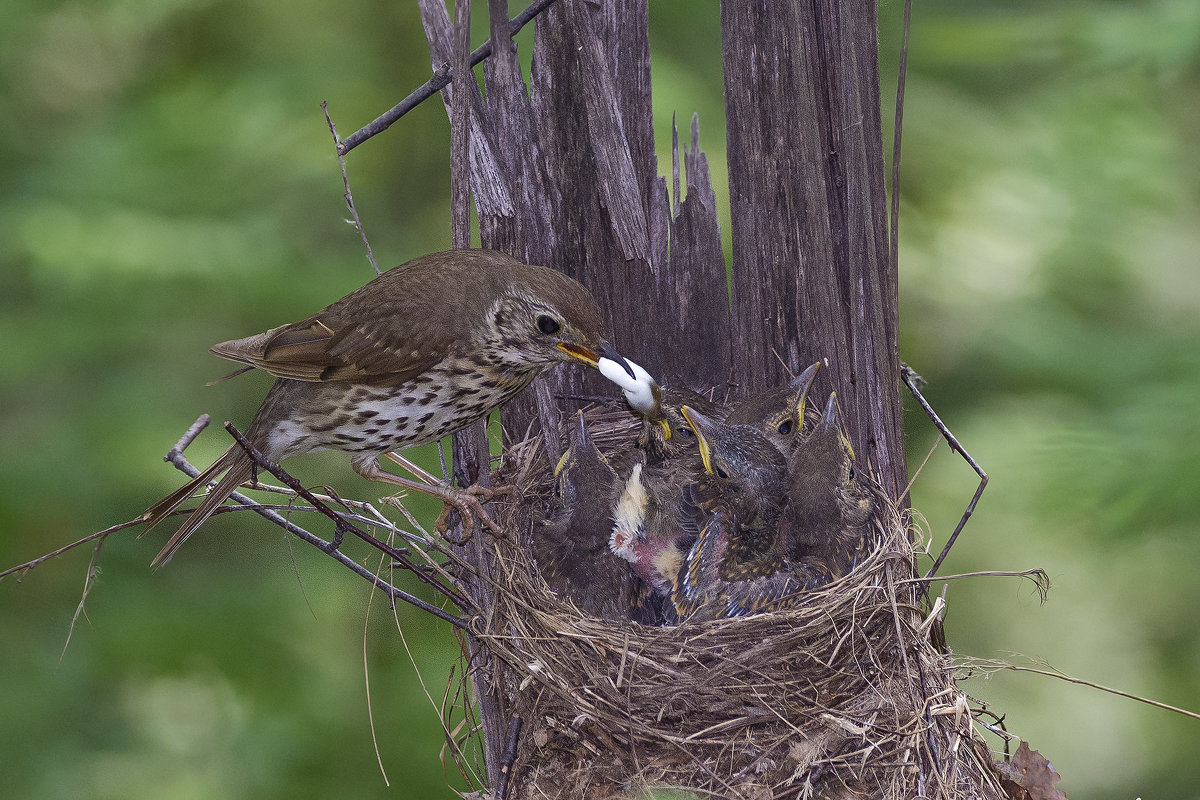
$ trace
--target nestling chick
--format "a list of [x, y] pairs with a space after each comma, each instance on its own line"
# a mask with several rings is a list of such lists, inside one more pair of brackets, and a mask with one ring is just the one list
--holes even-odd
[[533, 542], [535, 559], [549, 586], [563, 598], [571, 600], [584, 612], [606, 619], [626, 619], [629, 615], [630, 576], [626, 565], [609, 551], [610, 517], [621, 487], [617, 474], [589, 436], [581, 411], [570, 434], [568, 448], [555, 470], [555, 493], [545, 520], [534, 527]]
[[786, 497], [786, 461], [782, 453], [758, 430], [750, 426], [721, 424], [685, 406], [683, 414], [695, 432], [706, 475], [696, 486], [694, 523], [700, 532], [673, 584], [672, 599], [679, 617], [699, 620], [741, 615], [766, 609], [773, 600], [799, 589], [788, 570], [788, 565], [775, 546], [776, 525]]
[[825, 570], [832, 578], [844, 575], [855, 566], [857, 555], [863, 547], [875, 505], [872, 491], [856, 470], [853, 448], [841, 423], [835, 393], [831, 393], [818, 424], [794, 451], [788, 461], [789, 499], [780, 522], [780, 538], [786, 557]]
[[631, 377], [624, 369], [624, 363], [602, 357], [598, 363], [598, 370], [622, 389], [630, 409], [644, 421], [644, 427], [637, 444], [646, 455], [649, 463], [686, 455], [694, 456], [696, 452], [692, 444], [693, 434], [680, 413], [681, 406], [686, 405], [716, 419], [723, 419], [726, 411], [703, 395], [687, 388], [661, 387], [647, 371], [636, 363], [626, 360], [633, 373]]
[[805, 417], [806, 399], [821, 364], [817, 362], [807, 368], [787, 384], [755, 394], [733, 407], [724, 421], [730, 426], [749, 425], [761, 433], [784, 454], [788, 455], [800, 440]]

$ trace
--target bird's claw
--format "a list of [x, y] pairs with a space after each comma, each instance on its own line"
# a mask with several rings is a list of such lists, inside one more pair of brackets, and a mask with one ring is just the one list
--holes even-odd
[[489, 502], [497, 496], [512, 493], [514, 486], [485, 487], [477, 484], [472, 484], [464, 489], [450, 490], [443, 498], [443, 508], [435, 523], [435, 529], [444, 536], [450, 528], [449, 517], [452, 510], [458, 511], [463, 521], [463, 534], [458, 544], [464, 543], [470, 539], [475, 530], [476, 524], [480, 523], [496, 536], [503, 537], [503, 530], [487, 513], [483, 504]]

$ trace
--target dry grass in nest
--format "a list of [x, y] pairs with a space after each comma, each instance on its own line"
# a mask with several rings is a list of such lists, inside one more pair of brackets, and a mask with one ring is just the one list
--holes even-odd
[[[520, 715], [526, 723], [515, 764], [511, 798], [593, 798], [653, 796], [661, 786], [688, 790], [680, 796], [746, 798], [868, 797], [887, 798], [980, 796], [1003, 797], [985, 744], [974, 729], [965, 694], [954, 685], [949, 660], [930, 643], [925, 606], [916, 578], [912, 531], [907, 516], [890, 504], [877, 515], [875, 547], [853, 572], [809, 595], [808, 601], [791, 610], [737, 619], [657, 627], [591, 618], [557, 597], [544, 583], [527, 547], [494, 540], [495, 575], [491, 611], [479, 636], [502, 666], [505, 715]], [[501, 523], [523, 543], [528, 543], [536, 510], [544, 506], [550, 489], [551, 464], [540, 439], [528, 439], [510, 450], [496, 480], [521, 487], [521, 500], [504, 508]], [[592, 410], [587, 417], [593, 439], [606, 455], [631, 446], [636, 432], [626, 413]]]

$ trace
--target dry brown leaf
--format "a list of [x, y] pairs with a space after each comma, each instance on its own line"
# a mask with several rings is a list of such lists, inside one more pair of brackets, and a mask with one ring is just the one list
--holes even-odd
[[1005, 789], [1013, 800], [1067, 800], [1067, 796], [1053, 785], [1062, 778], [1053, 768], [1050, 762], [1037, 751], [1030, 749], [1026, 742], [1022, 742], [1010, 762], [997, 762], [996, 766]]

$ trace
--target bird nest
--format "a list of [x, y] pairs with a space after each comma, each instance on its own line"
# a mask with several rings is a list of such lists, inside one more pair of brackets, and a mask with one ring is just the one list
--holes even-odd
[[[914, 530], [909, 512], [885, 502], [875, 515], [873, 543], [852, 572], [809, 593], [797, 608], [747, 617], [660, 627], [593, 618], [557, 596], [543, 580], [528, 546], [538, 512], [551, 492], [552, 465], [542, 438], [529, 438], [508, 451], [495, 479], [519, 487], [519, 501], [499, 507], [499, 522], [518, 541], [490, 540], [494, 563], [489, 613], [475, 632], [499, 668], [492, 679], [504, 714], [525, 720], [512, 768], [512, 798], [702, 797], [759, 798], [855, 797], [890, 798], [979, 796], [980, 786], [1003, 798], [988, 750], [974, 727], [966, 696], [954, 683], [949, 658], [930, 643], [931, 618], [915, 571]], [[630, 447], [637, 433], [627, 413], [594, 409], [585, 415], [594, 441], [606, 456]], [[683, 794], [656, 794], [670, 787]]]

